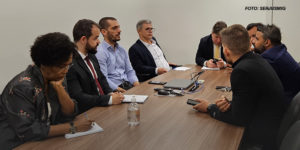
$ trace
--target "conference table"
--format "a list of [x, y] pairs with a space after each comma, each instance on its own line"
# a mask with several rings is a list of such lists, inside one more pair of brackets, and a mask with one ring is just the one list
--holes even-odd
[[[205, 99], [212, 103], [223, 95], [231, 99], [232, 93], [219, 91], [214, 88], [217, 86], [230, 86], [230, 69], [222, 69], [218, 71], [207, 70], [200, 75], [199, 79], [205, 80], [204, 84], [194, 93], [187, 93], [183, 96], [164, 96], [158, 95], [153, 88], [162, 88], [162, 85], [148, 84], [148, 81], [144, 82], [139, 86], [126, 91], [125, 94], [148, 95], [148, 99], [142, 104], [139, 104], [140, 108], [140, 124], [134, 127], [128, 126], [127, 117], [127, 103], [105, 107], [95, 107], [87, 111], [88, 116], [92, 119], [104, 129], [104, 131], [84, 136], [68, 139], [63, 136], [51, 138], [41, 141], [28, 142], [16, 148], [21, 150], [28, 149], [32, 150], [49, 149], [53, 149], [72, 150], [76, 149], [83, 150], [87, 149], [116, 150], [237, 150], [244, 131], [243, 127], [236, 126], [213, 119], [206, 113], [202, 113], [192, 109], [192, 105], [187, 105], [187, 99], [192, 99], [196, 98]], [[173, 79], [190, 79], [192, 73], [201, 71], [201, 67], [194, 65], [184, 65], [191, 69], [184, 71], [178, 71], [172, 70], [167, 73], [158, 76], [152, 79], [154, 81], [169, 81]], [[82, 114], [78, 117], [84, 117]]]

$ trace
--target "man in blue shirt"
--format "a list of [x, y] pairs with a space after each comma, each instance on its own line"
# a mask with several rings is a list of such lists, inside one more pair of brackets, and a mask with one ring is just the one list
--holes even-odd
[[291, 101], [294, 96], [300, 91], [300, 67], [298, 64], [288, 52], [286, 47], [285, 45], [281, 43], [281, 33], [279, 28], [274, 25], [268, 25], [266, 26], [258, 27], [256, 34], [255, 47], [261, 55], [264, 58], [268, 61], [276, 72], [281, 81], [282, 84], [284, 88], [285, 100], [285, 104], [288, 105]]
[[139, 82], [135, 72], [131, 64], [127, 53], [124, 48], [123, 48], [116, 42], [120, 40], [120, 32], [121, 34], [120, 26], [118, 22], [115, 18], [111, 17], [103, 17], [99, 22], [100, 30], [105, 40], [99, 45], [97, 49], [98, 51], [96, 56], [100, 65], [100, 68], [102, 72], [106, 77], [110, 87], [114, 90], [121, 91], [119, 92], [124, 92], [129, 89], [133, 86], [139, 85]]

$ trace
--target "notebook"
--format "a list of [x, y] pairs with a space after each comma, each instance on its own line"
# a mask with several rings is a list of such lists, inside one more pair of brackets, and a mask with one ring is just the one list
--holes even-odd
[[194, 81], [187, 79], [174, 79], [172, 80], [168, 82], [166, 82], [168, 83], [164, 85], [164, 88], [168, 88], [179, 89], [184, 89], [184, 90], [189, 88], [190, 86], [194, 84]]
[[96, 122], [93, 122], [92, 127], [90, 130], [83, 132], [77, 132], [73, 134], [71, 133], [65, 134], [65, 138], [67, 139], [81, 136], [95, 133], [103, 131], [103, 127], [102, 129]]
[[123, 102], [131, 102], [131, 100], [132, 96], [135, 96], [137, 104], [138, 103], [143, 103], [147, 100], [148, 96], [148, 95], [124, 95], [124, 99]]

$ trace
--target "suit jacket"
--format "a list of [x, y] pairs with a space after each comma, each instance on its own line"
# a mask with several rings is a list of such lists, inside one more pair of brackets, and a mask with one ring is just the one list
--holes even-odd
[[[155, 72], [156, 66], [154, 59], [152, 55], [145, 45], [139, 40], [137, 40], [136, 43], [131, 46], [128, 53], [129, 53], [129, 57], [132, 65], [136, 73], [139, 80], [140, 82], [145, 81], [156, 76], [157, 76]], [[152, 39], [155, 40], [157, 45], [159, 46], [155, 38]]]
[[300, 91], [300, 67], [299, 65], [288, 52], [286, 46], [282, 44], [282, 45], [272, 47], [271, 49], [267, 50], [260, 55], [267, 60], [271, 65], [277, 74], [283, 84], [285, 97], [285, 103], [287, 107], [291, 101], [296, 94]]
[[[212, 36], [211, 34], [207, 36], [206, 36], [202, 38], [201, 38], [198, 48], [195, 60], [197, 65], [203, 66], [205, 61], [211, 59], [213, 59], [214, 56], [213, 51], [214, 53], [213, 45]], [[223, 47], [221, 47], [221, 57], [224, 61], [226, 60], [223, 53]]]
[[265, 149], [276, 149], [275, 145], [280, 122], [284, 113], [283, 97], [283, 88], [279, 79], [275, 72], [268, 62], [258, 55], [251, 52], [247, 52], [233, 64], [233, 70], [230, 79], [231, 80], [232, 96], [231, 109], [224, 113], [219, 111], [216, 105], [211, 105], [211, 109], [208, 109], [211, 116], [222, 121], [241, 126], [245, 126], [245, 129], [242, 141], [240, 145], [242, 149], [246, 149], [245, 147], [256, 145], [262, 147]]
[[[77, 100], [78, 104], [79, 112], [81, 113], [95, 106], [107, 106], [110, 98], [110, 95], [99, 95], [99, 93], [97, 89], [97, 86], [92, 74], [88, 68], [84, 61], [77, 51], [76, 51], [73, 58], [73, 65], [69, 70], [67, 74], [67, 80], [69, 93], [71, 98]], [[96, 57], [92, 54], [89, 54], [88, 56], [90, 60], [93, 65], [98, 77], [98, 80], [105, 94], [112, 92], [112, 90], [109, 86], [107, 82], [106, 78], [102, 73]]]

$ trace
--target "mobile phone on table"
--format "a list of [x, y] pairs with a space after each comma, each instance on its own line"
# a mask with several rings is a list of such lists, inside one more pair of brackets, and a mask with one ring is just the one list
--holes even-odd
[[194, 105], [201, 103], [197, 101], [192, 99], [188, 99], [187, 102], [187, 104], [195, 106]]

